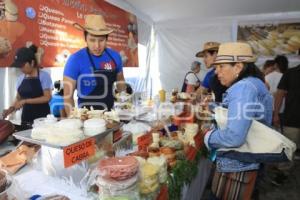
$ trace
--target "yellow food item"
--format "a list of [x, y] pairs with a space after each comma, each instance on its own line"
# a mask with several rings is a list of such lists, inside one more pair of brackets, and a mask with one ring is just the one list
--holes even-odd
[[159, 188], [159, 184], [157, 181], [155, 184], [151, 185], [140, 185], [140, 192], [143, 194], [147, 194], [151, 193], [155, 191]]
[[141, 171], [141, 177], [144, 179], [148, 179], [146, 178], [152, 177], [158, 174], [159, 169], [158, 167], [154, 165], [149, 163], [146, 163], [142, 166]]

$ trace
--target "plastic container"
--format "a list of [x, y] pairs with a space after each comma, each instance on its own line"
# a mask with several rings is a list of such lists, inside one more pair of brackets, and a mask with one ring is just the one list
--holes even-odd
[[116, 180], [124, 180], [129, 178], [133, 176], [137, 173], [139, 166], [139, 164], [136, 158], [132, 156], [128, 156], [124, 157], [116, 157], [104, 159], [99, 162], [100, 175], [105, 178], [110, 178]]
[[106, 130], [106, 124], [105, 120], [101, 119], [94, 118], [92, 119], [86, 120], [84, 123], [84, 134], [87, 136], [93, 136], [103, 132]]

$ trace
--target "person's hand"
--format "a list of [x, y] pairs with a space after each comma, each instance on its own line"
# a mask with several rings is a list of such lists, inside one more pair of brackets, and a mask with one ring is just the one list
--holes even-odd
[[280, 127], [280, 121], [279, 114], [274, 114], [273, 117], [273, 125], [276, 127]]
[[2, 115], [3, 119], [4, 119], [16, 109], [12, 106], [10, 108], [3, 110]]
[[16, 102], [14, 106], [16, 110], [17, 108], [17, 110], [23, 107], [26, 102], [26, 100], [20, 100]]

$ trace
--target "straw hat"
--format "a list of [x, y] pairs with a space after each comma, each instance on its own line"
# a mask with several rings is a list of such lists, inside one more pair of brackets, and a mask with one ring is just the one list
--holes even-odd
[[256, 61], [256, 57], [253, 53], [251, 46], [249, 44], [240, 42], [234, 42], [232, 43], [224, 43], [220, 45], [218, 53], [215, 61], [214, 64], [229, 63], [233, 63], [237, 62], [248, 63], [254, 62]]
[[205, 52], [205, 51], [214, 50], [218, 50], [220, 45], [220, 43], [216, 42], [206, 42], [203, 47], [203, 50], [199, 52], [194, 56], [199, 57], [203, 57]]
[[73, 26], [78, 29], [82, 31], [86, 31], [91, 34], [96, 35], [107, 35], [113, 32], [113, 30], [108, 28], [107, 27], [105, 22], [103, 16], [90, 14], [91, 15], [86, 15], [85, 19], [85, 23], [84, 26], [81, 25], [77, 23], [74, 23]]

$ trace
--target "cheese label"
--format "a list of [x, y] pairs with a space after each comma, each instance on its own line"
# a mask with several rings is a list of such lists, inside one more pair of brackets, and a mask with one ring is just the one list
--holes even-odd
[[202, 148], [204, 144], [204, 138], [201, 133], [197, 133], [199, 134], [195, 135], [194, 139], [197, 150], [198, 149]]
[[87, 139], [82, 141], [71, 145], [66, 147], [63, 149], [64, 155], [64, 167], [67, 168], [83, 161], [87, 159], [95, 154], [95, 138], [89, 138]]
[[146, 133], [148, 134], [145, 134], [137, 138], [138, 147], [139, 146], [143, 146], [141, 147], [149, 146], [153, 141], [152, 134], [150, 133]]

